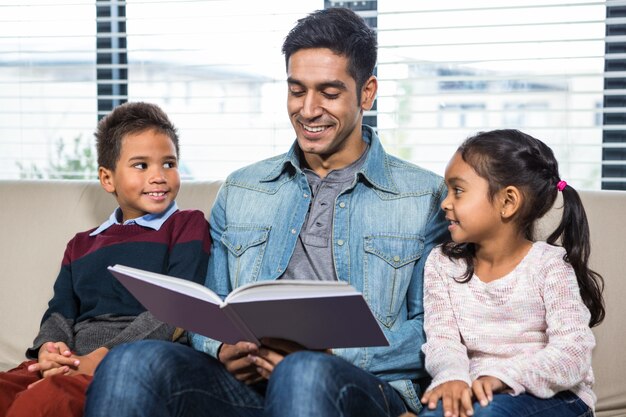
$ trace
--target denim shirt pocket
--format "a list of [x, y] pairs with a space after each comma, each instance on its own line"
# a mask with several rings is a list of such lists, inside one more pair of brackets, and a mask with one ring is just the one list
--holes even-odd
[[415, 262], [420, 259], [424, 248], [424, 238], [418, 235], [406, 234], [391, 234], [366, 236], [364, 243], [364, 268], [365, 282], [364, 287], [366, 300], [379, 321], [386, 327], [391, 327], [396, 319], [404, 300], [405, 295], [412, 278]]
[[221, 241], [228, 250], [228, 264], [233, 287], [236, 288], [240, 286], [257, 280], [270, 231], [270, 226], [244, 225], [228, 225], [221, 237]]

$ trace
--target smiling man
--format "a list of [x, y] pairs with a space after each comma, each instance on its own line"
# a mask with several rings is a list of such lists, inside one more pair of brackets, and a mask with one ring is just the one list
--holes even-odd
[[334, 8], [315, 12], [298, 22], [283, 42], [287, 73], [287, 110], [297, 138], [289, 152], [240, 169], [229, 176], [219, 193], [210, 220], [213, 241], [206, 285], [222, 297], [241, 286], [256, 281], [284, 279], [337, 280], [348, 282], [363, 294], [391, 345], [385, 347], [340, 349], [314, 353], [285, 340], [262, 340], [261, 347], [244, 341], [231, 346], [195, 334], [192, 339], [193, 349], [162, 343], [134, 343], [112, 352], [98, 370], [88, 398], [87, 416], [397, 416], [408, 410], [417, 412], [426, 374], [420, 347], [424, 343], [422, 289], [424, 263], [430, 250], [448, 233], [440, 206], [444, 194], [443, 178], [385, 153], [373, 128], [362, 125], [363, 113], [372, 107], [379, 86], [373, 73], [377, 55], [376, 37], [361, 18], [348, 9]]
[[295, 51], [287, 61], [288, 85], [288, 113], [297, 136], [297, 144], [302, 154], [305, 165], [323, 178], [332, 170], [344, 168], [358, 159], [367, 148], [367, 143], [363, 141], [361, 123], [364, 110], [369, 110], [374, 102], [377, 86], [377, 79], [372, 75], [361, 85], [357, 86], [357, 82], [348, 72], [349, 58], [326, 48], [311, 48]]

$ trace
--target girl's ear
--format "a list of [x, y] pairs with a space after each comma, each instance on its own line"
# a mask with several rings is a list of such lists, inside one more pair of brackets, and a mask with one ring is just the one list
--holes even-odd
[[113, 172], [110, 170], [101, 166], [98, 170], [98, 175], [100, 183], [104, 190], [110, 193], [115, 193], [115, 185], [114, 183]]
[[518, 210], [520, 209], [523, 197], [522, 193], [520, 191], [517, 187], [513, 186], [508, 186], [501, 191], [501, 197], [500, 201], [502, 201], [501, 216], [503, 219], [507, 219], [513, 217]]

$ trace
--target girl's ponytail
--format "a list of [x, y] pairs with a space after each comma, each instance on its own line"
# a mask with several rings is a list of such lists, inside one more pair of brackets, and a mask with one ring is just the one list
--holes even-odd
[[590, 328], [601, 323], [605, 316], [605, 311], [602, 293], [605, 284], [601, 275], [588, 268], [590, 250], [590, 233], [586, 214], [581, 200], [576, 190], [563, 181], [559, 181], [557, 186], [563, 195], [563, 215], [560, 223], [553, 233], [548, 237], [547, 242], [554, 245], [561, 237], [561, 245], [566, 251], [565, 260], [571, 264], [575, 272], [583, 301], [591, 313]]
[[[521, 206], [514, 219], [520, 233], [530, 241], [534, 241], [533, 231], [535, 223], [551, 209], [560, 191], [563, 195], [563, 214], [560, 224], [547, 240], [548, 244], [560, 245], [567, 251], [564, 260], [572, 265], [576, 276], [582, 300], [591, 313], [590, 326], [596, 326], [606, 317], [602, 293], [605, 285], [602, 276], [588, 268], [590, 249], [590, 235], [588, 222], [582, 202], [576, 190], [560, 179], [557, 161], [552, 150], [544, 142], [517, 130], [506, 129], [480, 133], [465, 140], [459, 147], [457, 151], [463, 160], [474, 169], [477, 174], [488, 182], [489, 197], [492, 202], [499, 191], [510, 185], [517, 187], [524, 195]], [[450, 241], [442, 246], [442, 253], [451, 258], [466, 261], [467, 267], [464, 275], [456, 279], [460, 282], [467, 282], [472, 278], [474, 270], [473, 261], [476, 249], [474, 243], [457, 243]]]

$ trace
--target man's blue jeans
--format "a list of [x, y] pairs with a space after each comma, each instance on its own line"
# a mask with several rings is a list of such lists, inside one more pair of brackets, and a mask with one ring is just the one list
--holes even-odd
[[[574, 394], [569, 391], [563, 391], [550, 398], [544, 399], [527, 394], [522, 394], [517, 396], [513, 396], [508, 394], [495, 394], [492, 402], [487, 407], [481, 407], [479, 403], [474, 402], [474, 413], [473, 417], [584, 417], [592, 417], [593, 413], [586, 403]], [[439, 401], [436, 408], [432, 410], [425, 408], [420, 413], [420, 417], [443, 417], [443, 410], [441, 401]]]
[[276, 367], [267, 385], [248, 386], [238, 381], [214, 358], [189, 347], [169, 342], [147, 340], [116, 347], [102, 361], [88, 390], [85, 417], [168, 416], [187, 416], [191, 417], [212, 416], [284, 416], [297, 417], [317, 416], [397, 416], [406, 411], [406, 406], [398, 393], [388, 384], [340, 358], [324, 353], [305, 351], [290, 354]]

